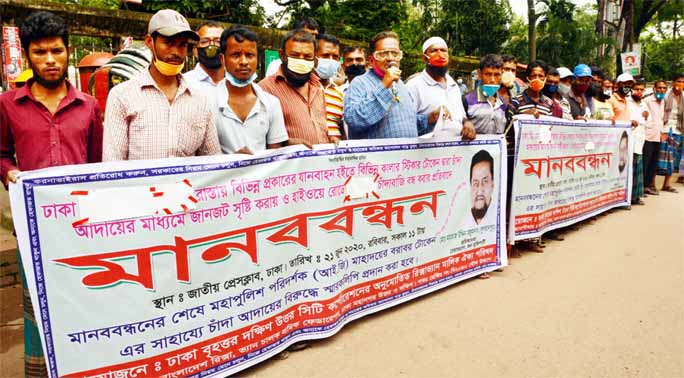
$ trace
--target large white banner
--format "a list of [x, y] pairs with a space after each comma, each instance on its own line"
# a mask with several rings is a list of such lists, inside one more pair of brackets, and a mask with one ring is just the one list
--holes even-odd
[[220, 156], [60, 167], [25, 173], [18, 184], [9, 187], [19, 244], [51, 377], [142, 377], [227, 376], [268, 358], [298, 340], [329, 337], [350, 321], [507, 264], [504, 242], [505, 186], [505, 142], [500, 138], [479, 138], [474, 142], [397, 140], [333, 149], [308, 150], [289, 148], [256, 156]]
[[545, 232], [575, 223], [615, 207], [630, 205], [632, 177], [632, 158], [631, 125], [623, 123], [612, 124], [608, 121], [565, 121], [554, 118], [534, 119], [530, 115], [515, 119], [516, 149], [511, 208], [510, 235], [514, 241], [540, 236]]

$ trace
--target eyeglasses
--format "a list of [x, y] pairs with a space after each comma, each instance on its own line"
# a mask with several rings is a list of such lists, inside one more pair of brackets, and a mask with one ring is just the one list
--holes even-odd
[[394, 59], [401, 60], [403, 56], [403, 52], [399, 50], [381, 50], [373, 52], [373, 57], [377, 60], [384, 60], [388, 58]]
[[198, 43], [198, 47], [206, 47], [210, 45], [220, 46], [220, 38], [212, 38], [214, 39], [206, 38], [201, 38]]

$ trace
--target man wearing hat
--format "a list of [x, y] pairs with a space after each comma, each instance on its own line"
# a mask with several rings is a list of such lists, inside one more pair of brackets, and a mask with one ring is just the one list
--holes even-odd
[[449, 56], [447, 43], [440, 37], [431, 37], [424, 42], [422, 49], [425, 68], [422, 72], [408, 81], [406, 85], [414, 104], [416, 113], [426, 115], [435, 110], [443, 107], [444, 124], [448, 126], [448, 130], [440, 131], [453, 135], [461, 135], [466, 139], [473, 139], [475, 135], [475, 129], [471, 122], [467, 120], [462, 101], [462, 94], [456, 81], [448, 74]]
[[150, 159], [220, 154], [220, 149], [211, 106], [206, 98], [194, 89], [190, 88], [181, 74], [187, 55], [189, 40], [197, 41], [199, 37], [190, 27], [186, 19], [176, 11], [167, 9], [158, 12], [152, 16], [148, 25], [148, 32], [144, 40], [146, 45], [152, 52], [153, 58], [150, 67], [130, 80], [113, 88], [109, 95], [105, 115], [105, 129], [103, 155], [104, 161]]
[[344, 119], [348, 126], [349, 134], [349, 139], [406, 138], [416, 137], [431, 131], [438, 119], [440, 112], [439, 108], [431, 111], [427, 117], [423, 114], [416, 114], [416, 108], [406, 86], [401, 79], [401, 71], [399, 67], [403, 54], [400, 48], [399, 37], [396, 33], [389, 31], [383, 31], [373, 36], [370, 46], [372, 53], [369, 58], [372, 68], [366, 73], [355, 78], [345, 94], [344, 105]]
[[631, 74], [627, 73], [622, 73], [616, 80], [616, 87], [610, 99], [608, 99], [608, 103], [612, 106], [614, 115], [613, 120], [617, 121], [630, 122], [630, 113], [628, 109], [627, 100], [631, 96], [635, 81]]
[[589, 66], [585, 64], [579, 64], [574, 68], [573, 73], [574, 79], [570, 91], [567, 96], [571, 109], [571, 114], [574, 119], [589, 119], [593, 113], [593, 105], [588, 96], [587, 92], [593, 80], [592, 72]]

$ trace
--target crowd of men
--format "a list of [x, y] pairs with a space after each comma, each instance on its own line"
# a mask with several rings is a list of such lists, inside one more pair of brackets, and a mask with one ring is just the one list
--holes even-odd
[[[357, 45], [342, 50], [336, 37], [323, 33], [315, 19], [303, 18], [281, 39], [280, 60], [268, 68], [269, 74], [256, 84], [259, 42], [254, 31], [240, 25], [227, 29], [215, 22], [205, 22], [194, 32], [182, 15], [172, 10], [160, 10], [150, 20], [144, 42], [154, 56], [148, 70], [111, 89], [103, 117], [95, 99], [77, 90], [67, 79], [68, 33], [64, 19], [45, 11], [29, 15], [20, 28], [21, 44], [34, 77], [24, 87], [0, 94], [0, 176], [5, 185], [16, 181], [21, 172], [53, 166], [111, 161], [238, 153], [250, 154], [282, 146], [336, 143], [344, 139], [411, 138], [433, 132], [473, 140], [479, 135], [505, 135], [509, 142], [509, 172], [513, 163], [513, 115], [528, 114], [575, 120], [606, 120], [632, 123], [633, 177], [632, 204], [643, 205], [642, 196], [678, 191], [673, 187], [672, 174], [683, 171], [682, 138], [684, 131], [684, 73], [672, 78], [671, 86], [664, 80], [655, 81], [652, 95], [644, 98], [645, 82], [625, 72], [612, 81], [599, 68], [577, 63], [573, 70], [565, 67], [553, 68], [538, 60], [527, 63], [523, 80], [516, 78], [517, 62], [514, 57], [489, 54], [481, 58], [474, 89], [464, 94], [464, 86], [449, 75], [449, 46], [440, 36], [427, 39], [422, 47], [425, 69], [404, 82], [400, 68], [403, 55], [398, 34], [390, 31], [379, 32], [370, 42], [368, 51]], [[47, 376], [43, 354], [28, 292], [24, 285], [26, 376]], [[192, 70], [182, 73], [190, 49], [200, 62]], [[656, 188], [655, 175], [665, 176], [660, 191]]]

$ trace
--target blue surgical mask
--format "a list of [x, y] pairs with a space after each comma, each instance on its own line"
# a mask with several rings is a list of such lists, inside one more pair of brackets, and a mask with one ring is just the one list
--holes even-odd
[[491, 97], [495, 95], [501, 86], [498, 84], [495, 85], [491, 84], [483, 84], [481, 86], [483, 94], [487, 97]]
[[318, 58], [318, 64], [316, 70], [320, 78], [326, 80], [332, 78], [338, 71], [341, 63], [337, 60], [324, 58]]
[[230, 73], [226, 72], [226, 78], [230, 83], [232, 85], [236, 87], [244, 87], [251, 84], [257, 77], [256, 71], [249, 79], [245, 80], [240, 80], [236, 78], [232, 75]]
[[659, 101], [660, 101], [664, 100], [665, 96], [665, 93], [655, 93], [655, 98]]
[[558, 88], [558, 86], [556, 85], [547, 85], [546, 88], [548, 92], [552, 94], [556, 92]]

